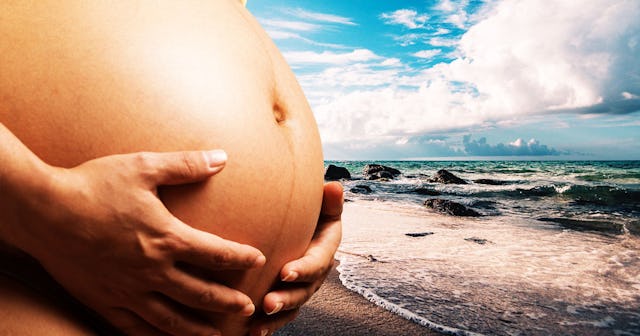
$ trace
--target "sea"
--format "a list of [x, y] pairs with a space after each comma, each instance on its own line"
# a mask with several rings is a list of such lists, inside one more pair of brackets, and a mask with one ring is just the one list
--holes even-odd
[[[340, 262], [338, 270], [343, 285], [382, 307], [433, 330], [452, 335], [640, 335], [640, 161], [328, 161], [324, 163], [347, 168], [352, 178], [342, 180], [347, 206], [359, 215], [343, 217], [344, 236], [337, 257]], [[425, 201], [434, 198], [449, 200], [479, 212], [480, 217], [460, 217], [439, 213], [423, 205]], [[402, 174], [393, 179], [367, 180], [362, 171], [367, 164], [380, 164], [398, 169]], [[465, 180], [468, 184], [444, 184], [429, 181], [442, 168]]]

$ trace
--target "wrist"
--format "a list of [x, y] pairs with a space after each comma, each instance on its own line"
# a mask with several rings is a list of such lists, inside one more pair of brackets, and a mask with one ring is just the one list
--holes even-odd
[[37, 245], [34, 229], [38, 226], [48, 225], [44, 219], [46, 210], [55, 201], [54, 192], [54, 182], [57, 168], [50, 166], [32, 154], [32, 157], [22, 161], [20, 171], [6, 177], [3, 182], [3, 189], [7, 193], [0, 199], [3, 203], [2, 209], [4, 214], [0, 221], [0, 235], [4, 242], [27, 253], [32, 254], [33, 248]]

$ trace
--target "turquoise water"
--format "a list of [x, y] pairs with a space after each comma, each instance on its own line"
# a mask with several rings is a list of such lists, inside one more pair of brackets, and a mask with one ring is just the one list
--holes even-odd
[[[336, 162], [325, 162], [348, 168], [353, 178], [343, 182], [351, 213], [344, 213], [344, 236], [339, 253], [341, 279], [344, 285], [383, 307], [422, 325], [452, 334], [525, 335], [640, 335], [640, 161], [524, 162], [504, 161]], [[477, 218], [464, 218], [438, 214], [422, 205], [428, 198], [445, 198], [465, 205], [484, 215]], [[363, 180], [362, 168], [368, 163], [378, 163], [399, 169], [402, 173], [398, 178], [387, 181]], [[465, 185], [431, 183], [428, 179], [440, 169], [446, 169], [467, 181]], [[429, 196], [414, 192], [418, 188], [435, 191], [441, 195]], [[481, 179], [491, 179], [493, 184], [475, 183]], [[367, 185], [372, 191], [363, 194], [361, 185]], [[410, 237], [406, 233], [426, 233], [422, 236]]]
[[[329, 161], [325, 163], [345, 167], [352, 173], [352, 179], [344, 182], [347, 192], [345, 197], [354, 199], [390, 201], [408, 205], [413, 204], [420, 206], [427, 197], [411, 192], [417, 188], [429, 188], [442, 194], [436, 198], [449, 199], [467, 205], [486, 215], [529, 216], [533, 213], [545, 213], [539, 218], [566, 220], [610, 222], [612, 226], [635, 229], [640, 218], [640, 161], [437, 161]], [[382, 182], [362, 180], [362, 169], [368, 163], [376, 163], [399, 169], [403, 173], [398, 179]], [[444, 185], [427, 181], [439, 169], [445, 169], [468, 181], [468, 185]], [[374, 191], [366, 195], [349, 192], [356, 185], [367, 185]], [[501, 185], [487, 185], [472, 182], [481, 179], [495, 180]]]

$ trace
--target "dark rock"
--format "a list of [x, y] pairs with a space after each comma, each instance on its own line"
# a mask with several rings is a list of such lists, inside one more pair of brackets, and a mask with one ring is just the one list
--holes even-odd
[[346, 203], [351, 202], [355, 202], [351, 199], [345, 198], [344, 201]]
[[482, 245], [489, 243], [491, 243], [492, 242], [486, 239], [475, 237], [469, 237], [471, 238], [466, 238], [463, 240], [476, 243]]
[[640, 236], [640, 219], [639, 221], [635, 221], [627, 223], [626, 226], [626, 227], [630, 234]]
[[369, 175], [367, 175], [366, 178], [368, 180], [384, 180], [388, 181], [388, 180], [393, 178], [393, 175], [388, 172], [384, 171], [382, 171]]
[[378, 262], [379, 260], [372, 255], [368, 255], [367, 258], [372, 262]]
[[341, 167], [330, 164], [327, 168], [325, 172], [324, 179], [327, 180], [351, 179], [351, 175], [349, 171], [345, 167]]
[[392, 179], [396, 177], [402, 173], [394, 168], [381, 165], [377, 164], [369, 164], [364, 167], [363, 172], [365, 179], [370, 180], [376, 180], [384, 178], [388, 179]]
[[467, 184], [467, 182], [460, 178], [456, 176], [452, 173], [446, 170], [442, 169], [435, 174], [433, 178], [429, 179], [429, 182], [433, 182], [447, 184]]
[[404, 235], [411, 237], [422, 237], [434, 234], [434, 232], [422, 232], [420, 233], [407, 233]]
[[565, 228], [574, 230], [579, 231], [594, 231], [603, 233], [608, 234], [616, 234], [616, 235], [624, 233], [624, 228], [623, 224], [612, 222], [604, 221], [586, 220], [582, 220], [566, 218], [551, 218], [543, 217], [538, 219], [539, 221], [556, 223]]
[[357, 185], [352, 188], [349, 190], [353, 193], [369, 194], [373, 191], [372, 190], [369, 186], [365, 185]]
[[474, 183], [480, 184], [491, 185], [503, 185], [508, 184], [506, 183], [508, 182], [504, 181], [489, 179], [477, 179], [473, 181], [475, 182]]
[[440, 192], [432, 189], [423, 187], [420, 187], [415, 189], [411, 192], [416, 193], [421, 195], [436, 196], [440, 196], [441, 194]]
[[442, 199], [429, 199], [424, 202], [424, 205], [428, 207], [433, 209], [438, 212], [455, 216], [478, 217], [482, 215], [476, 211], [465, 206], [459, 203], [448, 200]]

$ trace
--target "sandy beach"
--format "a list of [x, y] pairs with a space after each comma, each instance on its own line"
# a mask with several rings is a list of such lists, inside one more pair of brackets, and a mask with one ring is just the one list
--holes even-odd
[[309, 302], [301, 309], [301, 313], [297, 319], [279, 331], [274, 335], [283, 336], [287, 335], [294, 336], [308, 335], [329, 336], [342, 335], [346, 336], [365, 335], [377, 336], [400, 335], [410, 336], [415, 335], [441, 335], [428, 329], [383, 309], [370, 302], [363, 297], [345, 288], [340, 282], [335, 267], [325, 283]]
[[[375, 336], [398, 335], [440, 335], [440, 334], [388, 311], [367, 300], [362, 296], [345, 288], [340, 281], [338, 271], [334, 268], [326, 281], [318, 292], [314, 296], [302, 309], [297, 319], [275, 334], [280, 336], [291, 335], [324, 335], [328, 336], [341, 335], [368, 335]], [[397, 214], [385, 213], [361, 207], [351, 203], [346, 203], [343, 216], [344, 228], [349, 230], [371, 216], [385, 214], [389, 216], [393, 215], [397, 220], [412, 220], [411, 216], [406, 218]], [[391, 221], [392, 217], [386, 218]]]

